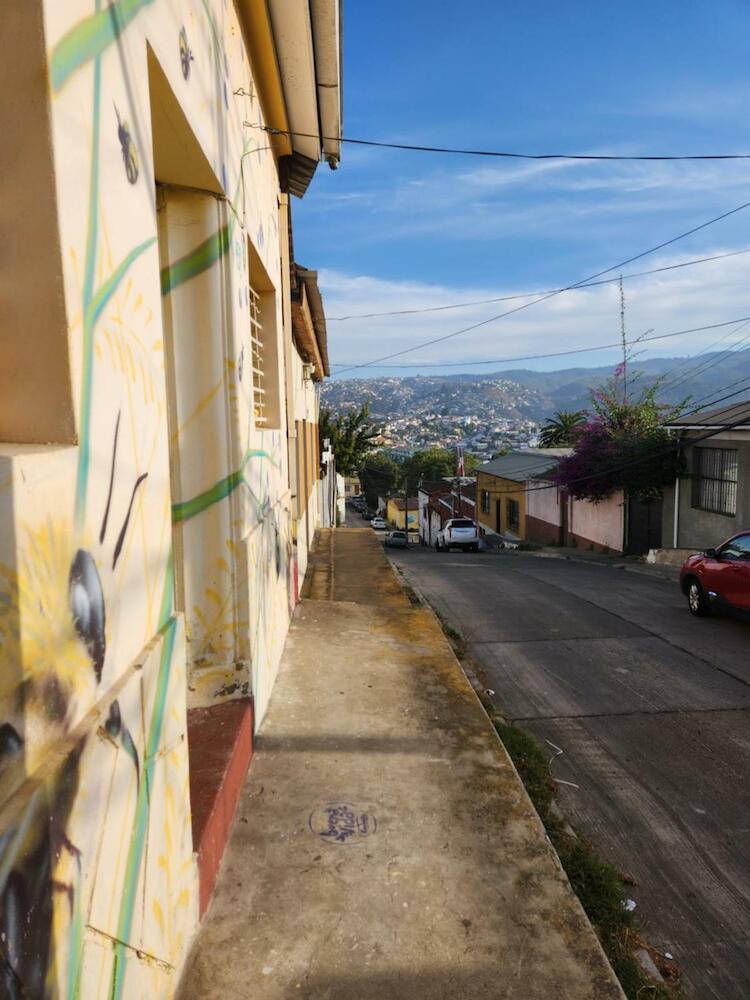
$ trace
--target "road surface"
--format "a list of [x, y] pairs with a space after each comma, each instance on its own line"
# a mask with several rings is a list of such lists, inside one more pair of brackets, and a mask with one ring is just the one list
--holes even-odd
[[554, 777], [573, 784], [560, 784], [560, 802], [572, 825], [593, 842], [604, 857], [635, 881], [629, 889], [649, 943], [674, 956], [681, 969], [686, 996], [692, 1000], [749, 1000], [750, 988], [750, 625], [732, 619], [692, 619], [676, 584], [621, 569], [519, 553], [441, 554], [416, 546], [407, 551], [393, 550], [389, 555], [408, 581], [465, 636], [469, 652], [481, 667], [498, 709], [562, 751], [552, 764]]

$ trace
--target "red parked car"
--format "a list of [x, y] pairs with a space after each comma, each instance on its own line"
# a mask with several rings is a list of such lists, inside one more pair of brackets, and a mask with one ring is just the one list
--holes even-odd
[[715, 549], [711, 548], [689, 557], [681, 569], [680, 582], [682, 592], [687, 596], [690, 613], [697, 616], [709, 615], [714, 607], [730, 610], [750, 619], [750, 531], [744, 531], [734, 536]]

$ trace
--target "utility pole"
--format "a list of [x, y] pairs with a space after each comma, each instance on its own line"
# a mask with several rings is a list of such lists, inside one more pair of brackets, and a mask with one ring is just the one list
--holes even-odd
[[628, 358], [627, 351], [627, 345], [625, 321], [625, 302], [623, 278], [622, 273], [619, 278], [620, 304], [621, 333], [623, 354], [622, 370], [623, 380], [623, 403], [627, 403], [627, 362]]
[[[460, 516], [460, 482], [464, 472], [464, 466], [463, 455], [461, 447], [457, 445], [456, 466], [456, 475], [454, 479], [453, 514], [454, 516]], [[456, 508], [458, 504], [458, 512]]]

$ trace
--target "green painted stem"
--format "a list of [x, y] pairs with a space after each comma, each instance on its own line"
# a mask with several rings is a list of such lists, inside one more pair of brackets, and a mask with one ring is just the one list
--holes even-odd
[[188, 520], [201, 513], [228, 496], [243, 482], [246, 468], [251, 458], [264, 458], [272, 463], [276, 464], [272, 458], [264, 449], [251, 449], [246, 452], [239, 469], [231, 473], [211, 487], [189, 500], [176, 503], [172, 505], [172, 523], [178, 523]]

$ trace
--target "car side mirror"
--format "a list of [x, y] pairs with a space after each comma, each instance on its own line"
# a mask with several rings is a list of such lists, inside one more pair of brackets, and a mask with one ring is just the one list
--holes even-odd
[[716, 559], [719, 557], [716, 548], [707, 548], [704, 552], [704, 557]]

